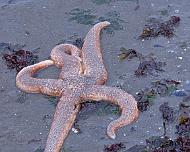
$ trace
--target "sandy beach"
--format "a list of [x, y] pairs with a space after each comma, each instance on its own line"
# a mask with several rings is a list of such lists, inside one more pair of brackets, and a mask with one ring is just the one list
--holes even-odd
[[[20, 0], [0, 0], [0, 43], [8, 43], [14, 45], [18, 44], [24, 46], [23, 49], [33, 52], [38, 56], [38, 62], [48, 59], [52, 48], [61, 43], [68, 42], [74, 42], [77, 37], [83, 39], [89, 30], [94, 24], [103, 20], [107, 20], [111, 22], [111, 26], [102, 32], [101, 37], [101, 46], [103, 54], [103, 59], [109, 75], [106, 85], [111, 86], [119, 87], [131, 94], [136, 96], [139, 91], [151, 87], [152, 82], [164, 79], [176, 80], [180, 82], [177, 89], [183, 89], [190, 78], [190, 66], [187, 65], [190, 61], [190, 2], [186, 0], [101, 0]], [[43, 151], [55, 109], [56, 99], [40, 94], [31, 94], [20, 91], [15, 84], [17, 70], [7, 68], [6, 61], [2, 58], [5, 52], [0, 45], [0, 72], [0, 152], [38, 152]], [[164, 133], [163, 118], [159, 108], [163, 103], [168, 102], [168, 105], [174, 109], [176, 115], [178, 115], [179, 105], [183, 98], [176, 95], [169, 95], [161, 96], [157, 95], [153, 102], [145, 111], [141, 112], [139, 119], [135, 122], [118, 130], [116, 139], [114, 140], [108, 138], [106, 134], [106, 129], [110, 121], [119, 117], [116, 106], [104, 102], [88, 103], [82, 109], [77, 117], [76, 127], [80, 128], [80, 134], [71, 130], [69, 135], [64, 144], [62, 152], [105, 152], [105, 146], [122, 142], [126, 146], [117, 152], [134, 152], [128, 149], [136, 145], [146, 145], [146, 140], [152, 136], [162, 136]], [[134, 73], [138, 68], [140, 61], [136, 58], [119, 60], [120, 48], [122, 47], [129, 49], [134, 49], [145, 56], [152, 53], [156, 59], [154, 60], [166, 63], [162, 71], [153, 70], [153, 74], [137, 77]], [[176, 16], [180, 17], [180, 24], [174, 28], [174, 35], [169, 38], [162, 35], [148, 39], [140, 39], [139, 36], [142, 32], [145, 26], [154, 19], [163, 21], [167, 20], [172, 16]], [[37, 74], [41, 78], [57, 78], [60, 70], [55, 67], [51, 67]], [[176, 130], [177, 116], [174, 121], [166, 124], [166, 135], [172, 139], [176, 139]]]

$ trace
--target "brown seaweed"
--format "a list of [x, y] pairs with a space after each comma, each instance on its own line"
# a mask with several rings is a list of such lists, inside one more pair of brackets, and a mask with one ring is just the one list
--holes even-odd
[[127, 49], [123, 47], [121, 47], [120, 50], [121, 53], [119, 55], [119, 60], [121, 61], [125, 59], [132, 59], [136, 57], [137, 58], [141, 58], [142, 56], [143, 55], [139, 53], [134, 49]]
[[140, 63], [136, 71], [135, 70], [135, 75], [139, 77], [142, 76], [147, 76], [148, 74], [153, 75], [155, 75], [154, 72], [162, 72], [164, 71], [163, 67], [167, 64], [165, 62], [155, 61], [157, 60], [150, 55], [146, 55], [148, 56], [143, 57], [140, 59]]
[[148, 107], [152, 105], [154, 100], [158, 95], [161, 96], [168, 96], [172, 95], [172, 94], [177, 88], [180, 83], [180, 82], [174, 80], [168, 79], [163, 79], [159, 80], [152, 82], [150, 87], [139, 91], [136, 95], [135, 97], [138, 102], [138, 109], [141, 111], [146, 111]]
[[120, 142], [120, 143], [113, 144], [104, 146], [104, 152], [119, 152], [121, 150], [126, 148], [124, 144], [125, 143]]
[[179, 18], [181, 17], [175, 16], [171, 16], [169, 20], [167, 21], [162, 22], [158, 21], [151, 23], [147, 24], [143, 30], [142, 34], [139, 37], [142, 39], [146, 39], [152, 37], [156, 37], [162, 35], [169, 38], [173, 36], [174, 34], [175, 29], [173, 28], [176, 27], [179, 23], [181, 19]]
[[138, 109], [143, 112], [144, 111], [146, 111], [150, 105], [151, 106], [153, 104], [153, 100], [155, 99], [157, 94], [156, 93], [154, 89], [151, 89], [147, 88], [143, 90], [141, 90], [141, 91], [137, 93], [135, 97], [138, 102]]
[[153, 75], [155, 75], [155, 72], [164, 72], [164, 71], [163, 67], [167, 64], [165, 62], [157, 61], [156, 62], [156, 58], [152, 55], [154, 54], [151, 53], [145, 56], [134, 49], [127, 49], [123, 47], [121, 47], [120, 50], [121, 53], [119, 55], [119, 60], [121, 61], [125, 59], [130, 59], [137, 58], [140, 62], [139, 66], [138, 67], [136, 71], [135, 69], [135, 75], [139, 77], [142, 76], [147, 76], [148, 74]]
[[173, 108], [168, 105], [168, 102], [164, 102], [161, 106], [160, 104], [159, 110], [161, 111], [163, 120], [164, 120], [164, 122], [170, 123], [174, 122], [175, 118], [175, 113]]
[[[126, 151], [127, 152], [137, 152], [137, 147], [139, 147], [138, 150], [138, 152], [189, 152], [190, 150], [190, 112], [189, 114], [190, 109], [190, 105], [187, 104], [187, 102], [181, 102], [180, 104], [178, 121], [176, 125], [176, 138], [174, 139], [172, 139], [164, 134], [163, 136], [153, 136], [148, 139], [146, 139], [146, 145], [136, 145]], [[168, 103], [164, 103], [164, 104], [160, 106], [160, 111], [165, 113], [163, 117], [164, 118], [163, 120], [164, 122], [170, 120], [168, 121], [172, 120], [173, 122], [173, 116], [170, 115], [171, 114], [173, 115], [174, 111], [170, 106], [169, 108]], [[169, 117], [171, 116], [171, 120]]]
[[4, 53], [2, 58], [6, 61], [6, 64], [9, 69], [16, 69], [17, 73], [18, 72], [25, 67], [29, 65], [31, 65], [37, 62], [38, 58], [38, 56], [33, 54], [32, 52], [21, 49], [22, 50], [19, 50], [11, 52], [9, 50], [9, 53]]

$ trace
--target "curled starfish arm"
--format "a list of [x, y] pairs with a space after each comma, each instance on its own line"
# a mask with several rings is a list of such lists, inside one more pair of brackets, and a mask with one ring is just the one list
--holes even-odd
[[59, 152], [63, 144], [63, 143], [67, 136], [75, 120], [76, 116], [80, 109], [80, 104], [75, 106], [75, 102], [79, 102], [77, 101], [81, 99], [80, 98], [69, 96], [71, 95], [67, 95], [61, 97], [56, 108], [53, 121], [51, 127], [48, 137], [46, 145], [45, 152]]
[[138, 115], [137, 101], [135, 100], [133, 96], [122, 90], [117, 88], [108, 87], [106, 86], [94, 85], [94, 86], [87, 88], [85, 92], [83, 93], [82, 98], [86, 100], [104, 100], [109, 101], [114, 104], [119, 105], [119, 106], [121, 110], [121, 115], [120, 117], [109, 124], [107, 130], [107, 134], [110, 138], [115, 139], [116, 135], [115, 133], [117, 129], [118, 129], [123, 126], [130, 124], [132, 122], [137, 119]]
[[56, 63], [54, 64], [60, 68], [62, 68], [61, 71], [59, 78], [64, 79], [66, 77], [76, 76], [83, 71], [81, 63], [81, 57], [80, 59], [81, 54], [81, 50], [75, 46], [71, 44], [61, 44], [52, 49], [51, 54], [51, 59]]
[[107, 72], [104, 64], [103, 63], [102, 52], [100, 46], [100, 34], [101, 30], [109, 25], [110, 25], [110, 23], [106, 21], [96, 24], [89, 32], [88, 32], [83, 45], [82, 50], [82, 54], [83, 64], [85, 71], [84, 73], [89, 76], [91, 77], [95, 77], [96, 79], [96, 84], [104, 84], [107, 79]]
[[54, 96], [59, 96], [61, 95], [62, 85], [61, 87], [62, 82], [61, 81], [63, 80], [51, 79], [43, 79], [33, 78], [32, 76], [38, 71], [48, 67], [54, 64], [54, 62], [50, 60], [46, 60], [39, 63], [23, 68], [17, 75], [16, 79], [16, 83], [17, 87], [24, 91], [28, 92], [29, 93], [41, 93]]

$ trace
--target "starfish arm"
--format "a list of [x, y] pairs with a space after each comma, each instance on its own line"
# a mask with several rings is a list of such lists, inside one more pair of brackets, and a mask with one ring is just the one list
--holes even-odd
[[43, 79], [33, 78], [32, 76], [38, 71], [54, 64], [54, 62], [50, 60], [46, 60], [39, 63], [23, 68], [17, 75], [16, 79], [16, 83], [17, 87], [24, 91], [28, 92], [29, 93], [41, 93], [54, 96], [60, 96], [61, 94], [62, 88], [61, 83], [62, 85], [62, 80], [50, 79]]
[[92, 77], [96, 78], [96, 84], [104, 84], [107, 79], [107, 72], [105, 66], [103, 62], [102, 56], [102, 52], [100, 46], [100, 33], [102, 29], [109, 25], [110, 25], [110, 23], [106, 21], [96, 24], [89, 32], [88, 32], [83, 44], [82, 51], [82, 56], [83, 64], [85, 71], [84, 73], [89, 76]]
[[130, 124], [132, 122], [137, 119], [138, 115], [137, 101], [135, 100], [133, 96], [124, 91], [120, 89], [111, 87], [96, 85], [88, 87], [82, 96], [82, 99], [89, 100], [102, 100], [111, 101], [111, 103], [118, 105], [120, 105], [119, 106], [121, 110], [121, 115], [120, 117], [109, 124], [107, 130], [107, 134], [110, 138], [114, 139], [116, 136], [115, 131], [119, 128], [126, 125]]
[[66, 77], [76, 76], [83, 71], [82, 69], [81, 60], [80, 55], [81, 57], [81, 50], [75, 46], [71, 44], [61, 44], [52, 49], [51, 54], [51, 58], [55, 63], [55, 65], [62, 69], [59, 77], [62, 79], [64, 79]]
[[80, 109], [80, 104], [75, 106], [74, 102], [75, 103], [77, 102], [81, 99], [79, 98], [73, 97], [69, 95], [67, 95], [61, 97], [56, 108], [53, 121], [51, 127], [48, 137], [46, 145], [45, 152], [59, 152], [71, 128], [74, 123], [76, 116]]

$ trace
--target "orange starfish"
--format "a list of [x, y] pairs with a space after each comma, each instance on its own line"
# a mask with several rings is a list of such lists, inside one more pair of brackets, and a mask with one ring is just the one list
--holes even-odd
[[[58, 102], [49, 134], [46, 145], [45, 152], [59, 152], [75, 120], [76, 116], [80, 109], [80, 104], [86, 100], [105, 100], [120, 106], [121, 112], [121, 116], [109, 124], [107, 130], [107, 134], [110, 138], [114, 139], [116, 137], [115, 132], [118, 128], [129, 124], [135, 120], [138, 116], [137, 103], [133, 96], [122, 90], [117, 88], [110, 87], [103, 85], [107, 79], [107, 72], [105, 67], [103, 63], [102, 55], [100, 47], [100, 30], [109, 25], [110, 23], [106, 21], [97, 24], [89, 31], [84, 41], [83, 45], [82, 50], [71, 44], [62, 44], [57, 46], [52, 50], [51, 55], [51, 60], [42, 61], [42, 62], [26, 67], [19, 72], [16, 78], [16, 85], [22, 90], [31, 93], [40, 93], [60, 97], [60, 101]], [[42, 69], [49, 67], [51, 65], [55, 65], [62, 69], [59, 78], [60, 79], [40, 79], [32, 77], [36, 72]]]

